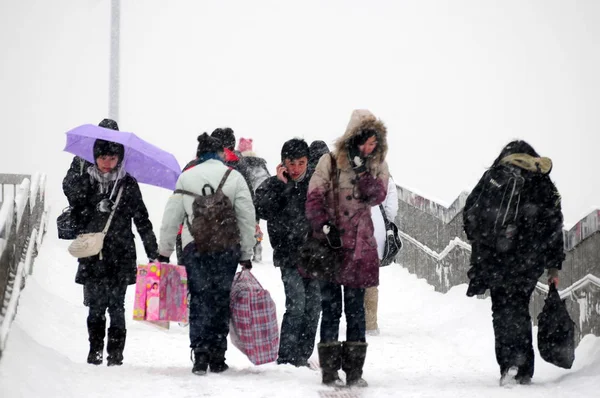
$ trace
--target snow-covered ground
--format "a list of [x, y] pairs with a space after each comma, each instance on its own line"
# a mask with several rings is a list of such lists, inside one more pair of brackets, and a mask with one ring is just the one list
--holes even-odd
[[[273, 364], [254, 366], [231, 344], [226, 357], [232, 369], [222, 374], [210, 374], [203, 377], [192, 375], [187, 329], [172, 323], [169, 331], [131, 320], [134, 290], [132, 285], [127, 294], [128, 334], [124, 365], [120, 367], [94, 366], [86, 364], [87, 348], [86, 309], [82, 304], [82, 289], [73, 282], [77, 262], [66, 253], [67, 244], [54, 238], [54, 231], [50, 230], [22, 295], [18, 311], [0, 367], [0, 396], [8, 398], [25, 397], [175, 397], [180, 398], [204, 396], [219, 397], [318, 397], [329, 389], [320, 385], [320, 374], [312, 370]], [[495, 358], [489, 299], [481, 300], [465, 297], [466, 286], [458, 286], [446, 294], [434, 293], [433, 288], [396, 264], [381, 270], [379, 317], [381, 336], [368, 337], [369, 347], [364, 376], [371, 386], [355, 393], [363, 397], [549, 397], [595, 397], [600, 389], [600, 338], [587, 336], [578, 347], [576, 360], [571, 370], [560, 369], [542, 361], [536, 353], [536, 371], [533, 386], [498, 387], [498, 372]], [[284, 310], [284, 294], [279, 272], [271, 263], [271, 251], [267, 242], [264, 253], [266, 262], [255, 265], [253, 272], [276, 301], [280, 321]]]

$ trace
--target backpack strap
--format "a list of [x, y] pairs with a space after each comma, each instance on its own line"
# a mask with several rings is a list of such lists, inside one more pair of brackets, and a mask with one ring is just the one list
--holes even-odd
[[233, 169], [234, 168], [229, 167], [225, 173], [217, 189], [217, 191], [222, 190], [223, 187], [228, 177]]
[[182, 194], [191, 196], [196, 197], [197, 197], [201, 196], [193, 192], [181, 189], [178, 189], [174, 191], [173, 194]]

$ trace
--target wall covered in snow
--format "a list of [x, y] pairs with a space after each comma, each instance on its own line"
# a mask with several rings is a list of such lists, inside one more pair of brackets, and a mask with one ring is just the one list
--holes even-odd
[[30, 175], [0, 174], [1, 201], [0, 216], [0, 356], [5, 345], [12, 321], [15, 317], [20, 291], [25, 285], [26, 276], [31, 274], [34, 260], [46, 229], [45, 187], [46, 177], [40, 174]]

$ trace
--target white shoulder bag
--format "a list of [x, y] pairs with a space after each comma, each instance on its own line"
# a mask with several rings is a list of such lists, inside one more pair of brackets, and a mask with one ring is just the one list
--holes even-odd
[[105, 226], [102, 232], [88, 233], [78, 235], [68, 248], [69, 253], [76, 258], [86, 258], [100, 254], [100, 258], [102, 256], [101, 252], [103, 248], [104, 239], [108, 230], [117, 207], [120, 200], [123, 189], [123, 186], [119, 190], [113, 209]]

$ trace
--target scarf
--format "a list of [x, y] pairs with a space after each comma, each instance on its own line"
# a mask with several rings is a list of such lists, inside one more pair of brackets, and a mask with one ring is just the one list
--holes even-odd
[[98, 182], [99, 189], [99, 193], [104, 194], [109, 192], [110, 187], [111, 183], [115, 182], [110, 193], [109, 199], [113, 197], [117, 183], [116, 183], [119, 179], [123, 178], [126, 174], [125, 168], [121, 165], [111, 171], [107, 173], [102, 173], [95, 164], [92, 166], [88, 167], [87, 171], [90, 176], [90, 179], [93, 184], [94, 181]]
[[198, 157], [196, 164], [200, 164], [206, 161], [211, 159], [216, 160], [223, 162], [223, 159], [220, 157], [218, 153], [214, 152], [207, 152], [205, 153], [204, 153]]

